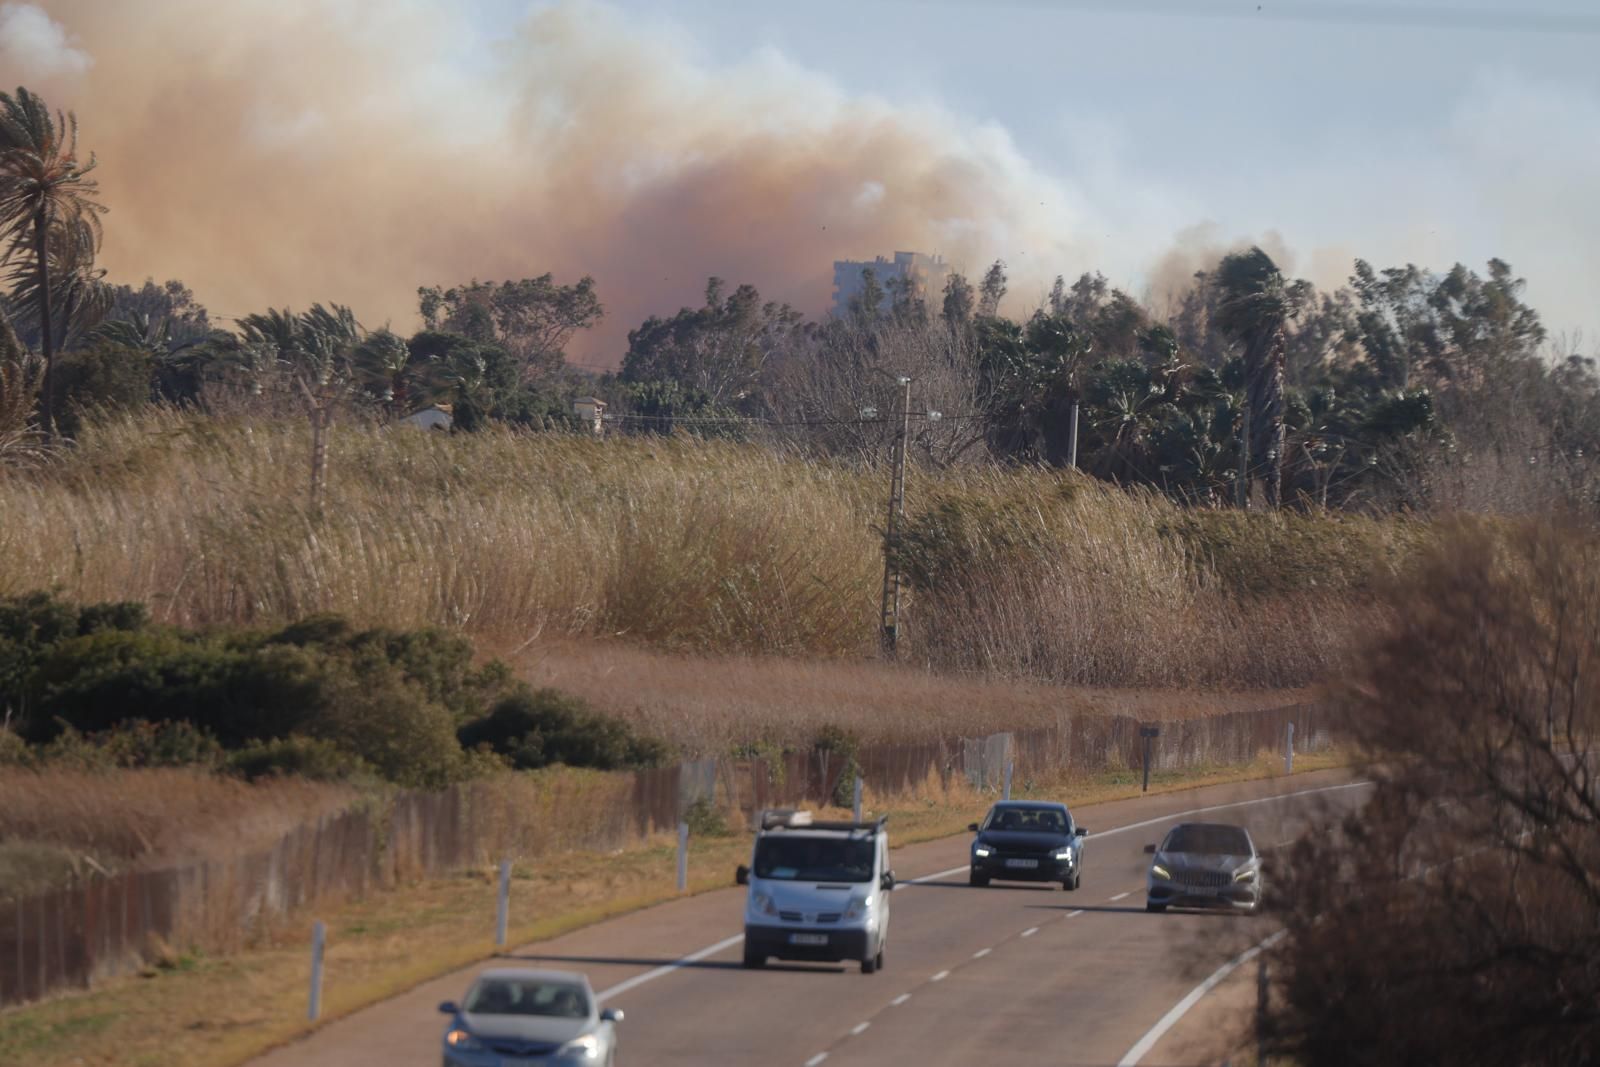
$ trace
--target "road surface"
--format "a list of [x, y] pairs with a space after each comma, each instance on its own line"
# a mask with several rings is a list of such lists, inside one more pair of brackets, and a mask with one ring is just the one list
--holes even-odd
[[[896, 849], [892, 862], [901, 883], [893, 899], [885, 969], [868, 977], [852, 966], [771, 964], [753, 973], [740, 967], [743, 889], [731, 888], [673, 902], [509, 952], [497, 961], [585, 971], [607, 1007], [621, 1008], [619, 1063], [638, 1065], [770, 1064], [791, 1067], [999, 1062], [1012, 1054], [1043, 1065], [1117, 1065], [1209, 974], [1272, 931], [1270, 918], [1144, 912], [1145, 845], [1185, 818], [1242, 822], [1263, 848], [1292, 838], [1319, 809], [1356, 807], [1367, 793], [1346, 771], [1330, 771], [1079, 808], [1074, 815], [1089, 831], [1081, 889], [966, 885], [967, 836]], [[429, 1067], [439, 1062], [440, 1001], [458, 999], [484, 964], [439, 979], [333, 1023], [254, 1062], [253, 1067]], [[1155, 1067], [1215, 1062], [1214, 1012], [1203, 1005], [1148, 1046], [1138, 1063]]]

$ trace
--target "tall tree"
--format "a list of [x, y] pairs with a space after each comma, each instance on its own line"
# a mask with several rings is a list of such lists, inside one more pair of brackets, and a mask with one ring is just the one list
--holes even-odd
[[41, 353], [44, 363], [43, 420], [46, 433], [54, 431], [54, 416], [50, 381], [56, 348], [53, 326], [50, 238], [53, 227], [71, 231], [85, 225], [97, 246], [100, 234], [99, 216], [106, 209], [96, 201], [97, 183], [89, 174], [97, 164], [92, 154], [86, 164], [78, 159], [76, 116], [51, 111], [39, 96], [20, 86], [15, 96], [0, 92], [0, 235], [7, 243], [0, 261], [30, 255], [37, 280], [35, 292], [41, 329]]
[[536, 278], [499, 282], [474, 282], [453, 288], [425, 287], [418, 290], [420, 310], [428, 329], [457, 333], [479, 343], [499, 343], [520, 362], [524, 379], [536, 379], [559, 369], [564, 361], [564, 347], [577, 331], [590, 328], [601, 320], [605, 311], [596, 293], [594, 280], [586, 275], [573, 285], [558, 285], [550, 272]]
[[1249, 473], [1264, 480], [1267, 502], [1276, 509], [1281, 503], [1283, 466], [1285, 458], [1285, 389], [1286, 323], [1308, 296], [1309, 286], [1304, 282], [1289, 283], [1269, 256], [1257, 246], [1228, 256], [1219, 264], [1215, 279], [1220, 297], [1215, 320], [1225, 334], [1242, 345], [1247, 393]]
[[996, 260], [986, 272], [980, 286], [977, 314], [982, 317], [993, 317], [998, 315], [1000, 303], [1007, 291], [1007, 277], [1004, 261]]
[[631, 383], [674, 381], [685, 391], [702, 394], [710, 405], [740, 404], [754, 389], [769, 355], [801, 326], [801, 315], [787, 305], [763, 301], [754, 286], [741, 285], [730, 295], [724, 295], [724, 281], [714, 277], [708, 280], [704, 306], [696, 309], [684, 308], [670, 318], [651, 317], [629, 333], [629, 347], [621, 365], [621, 379]]
[[942, 316], [951, 329], [964, 328], [970, 321], [976, 306], [976, 297], [974, 289], [964, 276], [959, 273], [952, 272], [947, 278], [944, 293], [942, 307]]

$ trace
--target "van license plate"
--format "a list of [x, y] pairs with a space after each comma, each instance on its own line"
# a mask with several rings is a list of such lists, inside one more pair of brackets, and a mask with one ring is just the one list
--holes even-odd
[[1022, 869], [1036, 869], [1039, 865], [1038, 859], [1018, 859], [1014, 858], [1005, 860], [1005, 865], [1007, 868]]
[[791, 933], [789, 937], [789, 943], [794, 945], [815, 946], [821, 946], [828, 944], [828, 935], [824, 934], [800, 933]]

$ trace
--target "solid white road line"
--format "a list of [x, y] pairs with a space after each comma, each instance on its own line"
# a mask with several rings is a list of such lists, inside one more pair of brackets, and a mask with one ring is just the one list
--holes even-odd
[[1115, 902], [1126, 898], [1131, 895], [1132, 891], [1130, 890], [1113, 896], [1109, 898], [1109, 902]]
[[669, 964], [657, 967], [595, 994], [597, 1001], [603, 1001], [661, 977], [688, 965], [697, 962], [742, 942], [745, 936], [742, 934], [733, 936], [701, 949]]
[[891, 1006], [900, 1006], [911, 998], [913, 994], [909, 993], [903, 993], [896, 997], [891, 1002]]
[[850, 1032], [851, 1036], [858, 1036], [869, 1028], [872, 1022], [868, 1021], [863, 1021], [853, 1028]]
[[[1092, 838], [1106, 837], [1199, 814], [1239, 807], [1270, 803], [1299, 797], [1372, 785], [1369, 780], [1352, 783], [1308, 789], [1250, 800], [1200, 807], [1145, 820], [1093, 834]], [[596, 994], [597, 1001], [605, 1000], [667, 975], [742, 942], [745, 935], [739, 934], [710, 945], [669, 964], [652, 969]], [[968, 871], [968, 864], [897, 883], [896, 891], [908, 885], [940, 880]], [[1071, 918], [1083, 913], [1075, 910], [1064, 917]], [[937, 981], [949, 972], [942, 972]]]
[[1118, 1062], [1117, 1067], [1136, 1067], [1144, 1057], [1172, 1027], [1208, 993], [1238, 968], [1251, 961], [1265, 949], [1275, 944], [1285, 936], [1286, 931], [1280, 930], [1245, 952], [1227, 962], [1168, 1011]]

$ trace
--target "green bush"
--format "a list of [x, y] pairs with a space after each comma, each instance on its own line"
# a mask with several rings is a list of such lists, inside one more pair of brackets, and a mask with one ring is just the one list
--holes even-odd
[[484, 747], [507, 758], [516, 769], [533, 769], [555, 763], [602, 769], [653, 766], [666, 761], [668, 746], [655, 739], [635, 735], [626, 722], [594, 713], [583, 701], [552, 689], [533, 690], [520, 684], [485, 716], [463, 726], [456, 735], [462, 747], [469, 749]]
[[303, 727], [308, 735], [331, 742], [373, 766], [385, 779], [402, 785], [438, 789], [464, 776], [463, 752], [456, 739], [454, 722], [447, 708], [430, 701], [419, 688], [406, 682], [400, 672], [392, 668], [355, 673], [334, 671], [325, 676], [320, 705]]
[[286, 738], [252, 742], [229, 755], [227, 762], [229, 769], [251, 781], [267, 777], [295, 776], [322, 781], [342, 781], [370, 776], [376, 772], [365, 762], [330, 740], [293, 735]]
[[51, 376], [57, 421], [60, 431], [72, 437], [78, 435], [88, 414], [107, 416], [129, 412], [150, 402], [154, 365], [149, 355], [143, 351], [107, 342], [100, 342], [86, 349], [65, 353], [57, 360]]

